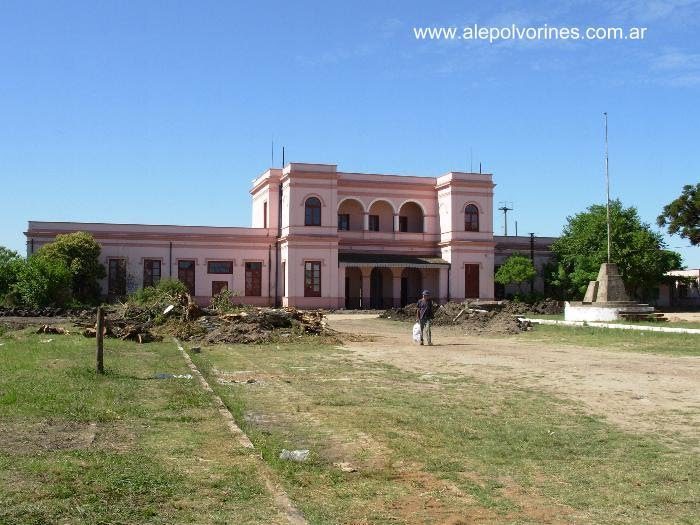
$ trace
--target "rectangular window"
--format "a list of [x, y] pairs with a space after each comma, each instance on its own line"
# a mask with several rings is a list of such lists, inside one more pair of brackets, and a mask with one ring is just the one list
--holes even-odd
[[407, 232], [408, 230], [408, 217], [406, 216], [399, 216], [399, 232]]
[[145, 288], [151, 286], [153, 286], [159, 282], [161, 278], [161, 261], [154, 259], [144, 259], [143, 278], [143, 287]]
[[377, 215], [369, 215], [369, 222], [368, 227], [369, 231], [379, 231], [379, 216]]
[[267, 228], [268, 226], [268, 205], [266, 200], [263, 204], [263, 228]]
[[321, 261], [305, 261], [304, 284], [304, 297], [321, 297]]
[[109, 259], [108, 266], [109, 266], [108, 273], [108, 295], [112, 297], [120, 297], [126, 295], [126, 259]]
[[343, 231], [347, 231], [349, 230], [350, 218], [349, 214], [338, 214], [338, 230]]
[[178, 278], [187, 288], [190, 295], [195, 296], [195, 270], [196, 264], [194, 260], [178, 260]]
[[228, 282], [226, 281], [212, 281], [212, 296], [214, 296], [218, 294], [223, 290], [228, 290]]
[[262, 262], [245, 262], [245, 296], [262, 296], [261, 292], [262, 288], [261, 284], [262, 278]]
[[209, 274], [232, 274], [233, 270], [232, 261], [208, 261], [207, 265], [207, 270]]

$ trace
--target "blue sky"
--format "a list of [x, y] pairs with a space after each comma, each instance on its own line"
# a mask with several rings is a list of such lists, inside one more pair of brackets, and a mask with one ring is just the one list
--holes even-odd
[[[250, 222], [249, 181], [270, 166], [272, 138], [276, 144], [275, 165], [281, 164], [280, 146], [285, 144], [288, 161], [336, 163], [340, 170], [433, 176], [482, 164], [497, 183], [495, 201], [513, 202], [509, 229], [546, 235], [559, 234], [567, 216], [604, 199], [602, 112], [609, 112], [611, 195], [638, 208], [643, 219], [653, 224], [663, 205], [679, 195], [683, 185], [700, 180], [700, 2], [694, 0], [485, 2], [337, 1], [313, 2], [122, 2], [0, 2], [0, 244], [24, 251], [23, 232], [29, 219], [249, 226]], [[413, 26], [466, 26], [475, 25], [648, 27], [644, 41], [416, 41]], [[681, 252], [687, 265], [700, 268], [700, 251], [678, 237], [667, 238], [669, 246]], [[497, 215], [493, 231], [502, 233], [502, 217]]]

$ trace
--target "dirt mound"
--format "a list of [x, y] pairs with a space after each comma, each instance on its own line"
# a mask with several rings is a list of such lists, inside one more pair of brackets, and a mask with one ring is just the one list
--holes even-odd
[[[508, 334], [515, 334], [530, 329], [530, 323], [519, 320], [517, 316], [532, 314], [552, 314], [561, 313], [562, 308], [556, 300], [546, 299], [531, 305], [530, 304], [508, 301], [484, 303], [470, 302], [460, 303], [452, 302], [437, 306], [434, 316], [433, 325], [440, 326], [458, 325], [464, 327], [467, 331], [475, 333]], [[411, 322], [415, 321], [417, 308], [415, 303], [404, 307], [387, 310], [380, 315], [381, 318]]]
[[521, 302], [507, 301], [503, 301], [500, 311], [502, 311], [518, 315], [534, 314], [549, 315], [554, 315], [563, 313], [563, 306], [557, 301], [551, 298], [547, 298], [531, 304]]
[[241, 311], [215, 316], [207, 316], [200, 318], [199, 323], [203, 330], [188, 339], [202, 339], [206, 344], [227, 343], [260, 343], [288, 339], [295, 336], [308, 335], [330, 335], [333, 331], [327, 327], [323, 311], [303, 311], [292, 308], [247, 308]]
[[[122, 304], [108, 308], [105, 316], [106, 336], [134, 340], [140, 343], [162, 340], [165, 335], [173, 335], [183, 340], [192, 341], [200, 341], [207, 344], [228, 343], [259, 343], [283, 340], [305, 335], [319, 336], [324, 335], [331, 335], [335, 332], [327, 327], [324, 313], [318, 310], [306, 311], [288, 308], [238, 307], [226, 312], [197, 307], [192, 301], [185, 297], [179, 304], [168, 306], [161, 311], [146, 305]], [[83, 334], [87, 337], [95, 337], [95, 316], [88, 316], [81, 319], [78, 324], [84, 327]]]

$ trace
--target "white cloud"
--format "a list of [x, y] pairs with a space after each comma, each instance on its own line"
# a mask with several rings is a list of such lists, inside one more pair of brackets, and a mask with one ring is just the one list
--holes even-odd
[[695, 23], [700, 9], [700, 0], [623, 0], [610, 4], [610, 12], [615, 15], [642, 23], [647, 23], [672, 19], [686, 23]]
[[655, 76], [657, 82], [676, 87], [690, 87], [700, 85], [700, 54], [696, 53], [688, 53], [684, 51], [676, 49], [667, 49], [662, 53], [652, 57], [650, 63], [650, 69]]

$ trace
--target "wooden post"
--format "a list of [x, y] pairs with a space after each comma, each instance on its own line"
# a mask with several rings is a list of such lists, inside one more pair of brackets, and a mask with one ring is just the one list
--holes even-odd
[[101, 306], [97, 308], [96, 337], [96, 369], [97, 373], [102, 374], [104, 373], [103, 360], [103, 349], [104, 327], [104, 312]]

